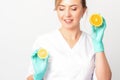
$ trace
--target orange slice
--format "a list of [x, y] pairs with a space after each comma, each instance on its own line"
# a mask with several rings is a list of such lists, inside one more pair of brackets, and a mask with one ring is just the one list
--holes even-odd
[[103, 21], [102, 16], [99, 14], [92, 14], [90, 18], [90, 22], [91, 24], [92, 25], [96, 27], [100, 27], [102, 25]]
[[45, 59], [48, 55], [48, 53], [46, 49], [40, 48], [42, 49], [39, 49], [37, 54], [39, 58], [40, 57], [41, 59]]

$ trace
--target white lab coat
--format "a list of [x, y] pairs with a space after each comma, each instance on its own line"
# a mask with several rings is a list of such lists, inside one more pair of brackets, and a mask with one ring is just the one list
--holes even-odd
[[[39, 37], [38, 38], [35, 43], [33, 49], [33, 51], [40, 48], [45, 48], [48, 52], [50, 56], [49, 58], [48, 65], [48, 69], [45, 75], [44, 80], [93, 80], [93, 76], [95, 67], [95, 54], [94, 52], [92, 43], [91, 38], [87, 33], [83, 32], [82, 33], [79, 39], [76, 44], [75, 44], [73, 48], [70, 48], [69, 46], [61, 34], [59, 30], [56, 30], [48, 34], [43, 35]], [[31, 67], [29, 73], [29, 74], [33, 74], [34, 72], [34, 71], [31, 64]]]

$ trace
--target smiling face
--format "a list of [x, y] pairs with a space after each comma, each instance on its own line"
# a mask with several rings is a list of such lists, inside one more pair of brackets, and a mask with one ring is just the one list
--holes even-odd
[[62, 27], [70, 29], [74, 28], [79, 27], [79, 24], [80, 20], [84, 13], [86, 9], [86, 6], [85, 9], [82, 5], [81, 0], [62, 0], [58, 5], [57, 3], [57, 8], [56, 9], [58, 17], [62, 25]]

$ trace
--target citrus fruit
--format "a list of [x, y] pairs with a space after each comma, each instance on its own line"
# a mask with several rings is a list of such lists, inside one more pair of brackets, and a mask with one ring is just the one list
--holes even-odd
[[40, 48], [42, 49], [39, 49], [37, 54], [39, 58], [40, 57], [41, 59], [45, 59], [48, 55], [48, 53], [46, 49]]
[[102, 16], [99, 14], [92, 14], [90, 18], [90, 22], [91, 24], [92, 25], [96, 27], [100, 27], [102, 25], [103, 21]]

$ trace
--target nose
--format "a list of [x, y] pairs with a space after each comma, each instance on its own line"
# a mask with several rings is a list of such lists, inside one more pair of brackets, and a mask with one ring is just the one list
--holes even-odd
[[71, 17], [71, 13], [69, 9], [68, 8], [65, 12], [65, 16], [67, 17]]

